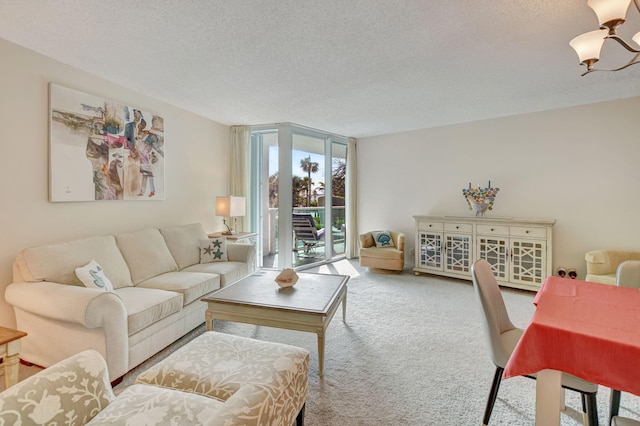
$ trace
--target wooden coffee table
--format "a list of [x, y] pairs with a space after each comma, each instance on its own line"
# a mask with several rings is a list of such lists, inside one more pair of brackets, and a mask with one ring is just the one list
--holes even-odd
[[205, 296], [202, 300], [208, 303], [205, 320], [207, 332], [213, 330], [213, 320], [218, 319], [293, 330], [317, 333], [318, 340], [319, 375], [323, 376], [325, 337], [325, 331], [338, 308], [342, 304], [343, 322], [346, 318], [346, 304], [348, 276], [329, 274], [298, 273], [299, 278], [294, 287], [280, 288], [274, 280], [280, 271], [260, 270], [252, 275]]

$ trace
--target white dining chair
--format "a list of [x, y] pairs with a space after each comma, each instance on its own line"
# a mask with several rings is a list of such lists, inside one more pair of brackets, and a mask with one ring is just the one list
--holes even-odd
[[616, 285], [621, 286], [633, 288], [640, 288], [640, 260], [628, 260], [621, 263], [618, 267], [616, 273]]
[[[640, 288], [640, 260], [628, 260], [619, 264], [619, 265], [616, 271], [616, 285], [631, 288]], [[610, 400], [609, 425], [613, 425], [617, 424], [612, 420], [618, 415], [621, 399], [621, 393], [619, 390], [611, 389]], [[618, 425], [627, 423], [618, 423]]]
[[[488, 343], [491, 358], [496, 368], [483, 419], [483, 425], [488, 425], [500, 385], [503, 371], [510, 357], [524, 330], [514, 326], [510, 319], [497, 281], [489, 263], [483, 259], [479, 259], [472, 266], [472, 277], [475, 293], [482, 309], [482, 323]], [[586, 415], [586, 423], [591, 426], [598, 426], [598, 420], [596, 398], [598, 388], [596, 384], [590, 383], [569, 374], [562, 373], [562, 387], [574, 391], [581, 393], [582, 410]], [[526, 376], [535, 379], [536, 375]]]
[[611, 425], [614, 426], [640, 426], [640, 422], [624, 417], [616, 416], [612, 418]]

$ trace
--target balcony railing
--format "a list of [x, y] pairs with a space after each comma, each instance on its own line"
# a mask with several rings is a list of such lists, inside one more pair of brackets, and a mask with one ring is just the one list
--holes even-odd
[[[331, 235], [334, 248], [333, 250], [334, 254], [344, 254], [345, 228], [345, 206], [334, 206], [332, 209], [332, 224], [330, 228], [326, 226], [325, 219], [325, 207], [293, 207], [293, 213], [298, 214], [311, 214], [315, 221], [318, 229], [325, 228], [325, 235]], [[278, 249], [278, 208], [270, 208], [268, 216], [264, 223], [263, 246], [263, 252], [265, 256], [276, 254]]]

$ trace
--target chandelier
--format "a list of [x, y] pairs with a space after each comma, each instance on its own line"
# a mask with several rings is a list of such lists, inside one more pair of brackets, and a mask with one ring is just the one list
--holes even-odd
[[[634, 47], [618, 35], [616, 31], [625, 21], [627, 11], [632, 0], [588, 0], [587, 5], [592, 8], [598, 18], [600, 29], [583, 34], [572, 39], [569, 44], [577, 52], [581, 65], [586, 65], [587, 71], [582, 74], [582, 76], [595, 71], [618, 71], [640, 62], [638, 58], [640, 53], [640, 32], [636, 33], [632, 38], [636, 47]], [[607, 69], [600, 69], [594, 68], [594, 64], [599, 61], [601, 52], [603, 45], [606, 40], [614, 40], [628, 50], [636, 55], [627, 63], [617, 68]], [[640, 6], [637, 0], [633, 0], [636, 9], [640, 14]]]

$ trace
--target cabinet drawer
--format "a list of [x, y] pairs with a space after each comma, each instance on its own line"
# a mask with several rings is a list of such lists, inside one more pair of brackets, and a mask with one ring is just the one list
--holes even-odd
[[472, 224], [452, 223], [444, 223], [444, 230], [446, 231], [459, 232], [471, 233], [472, 231]]
[[501, 225], [477, 225], [477, 234], [490, 235], [509, 235], [509, 227]]
[[437, 222], [419, 221], [418, 229], [420, 230], [435, 231], [442, 231], [443, 229], [443, 223], [441, 222]]
[[529, 237], [542, 238], [546, 238], [546, 228], [528, 227], [521, 227], [511, 226], [510, 229], [510, 235], [513, 236]]

